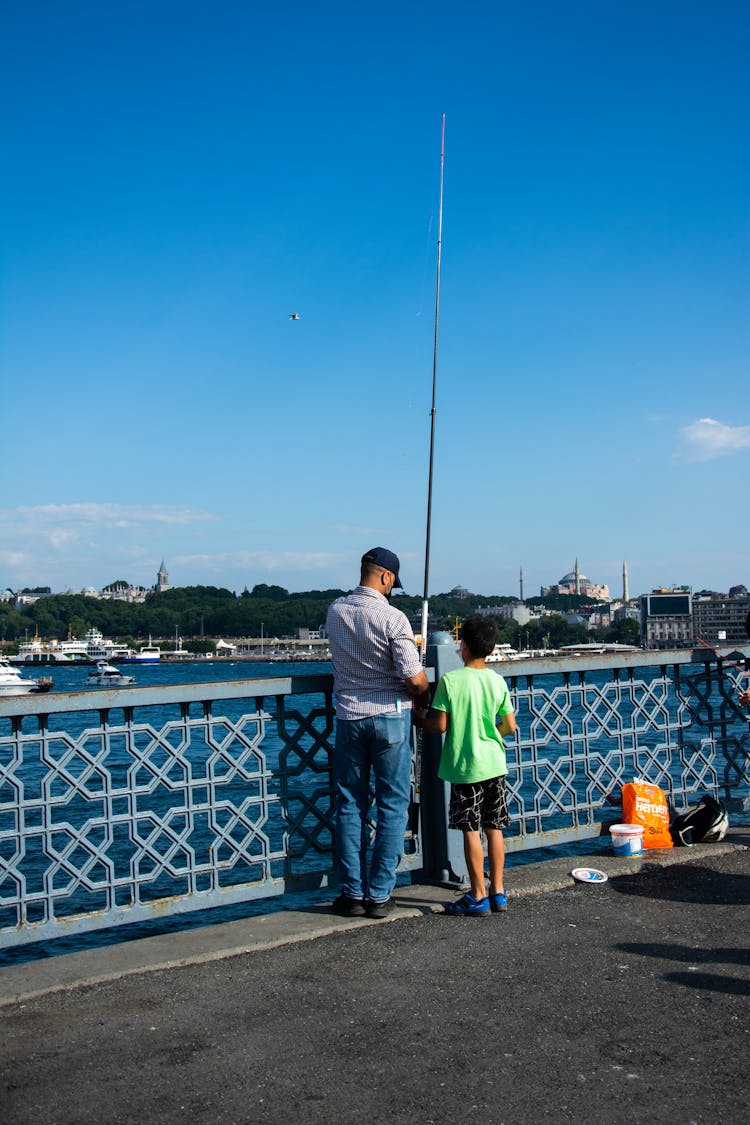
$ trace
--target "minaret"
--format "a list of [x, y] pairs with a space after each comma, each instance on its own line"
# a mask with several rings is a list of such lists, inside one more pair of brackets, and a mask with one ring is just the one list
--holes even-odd
[[162, 560], [160, 568], [157, 575], [157, 586], [156, 588], [157, 592], [163, 592], [169, 589], [168, 573], [165, 567], [164, 559]]
[[523, 604], [524, 600], [524, 587], [523, 570], [521, 566], [520, 570], [519, 581], [519, 586], [520, 600]]
[[624, 560], [622, 573], [623, 583], [623, 602], [627, 603], [629, 600], [628, 575], [627, 562]]
[[575, 578], [575, 594], [580, 596], [580, 573], [578, 560], [576, 557], [574, 570]]

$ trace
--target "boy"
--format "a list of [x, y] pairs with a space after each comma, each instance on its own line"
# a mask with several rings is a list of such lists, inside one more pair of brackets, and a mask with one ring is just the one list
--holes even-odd
[[[460, 654], [465, 666], [441, 677], [429, 712], [415, 712], [415, 724], [430, 732], [446, 734], [438, 771], [439, 778], [451, 782], [449, 827], [463, 831], [465, 857], [471, 886], [469, 892], [456, 902], [445, 906], [445, 912], [452, 915], [479, 916], [508, 910], [503, 881], [504, 845], [502, 830], [509, 822], [506, 793], [506, 761], [503, 738], [516, 732], [516, 723], [505, 679], [486, 666], [486, 657], [494, 650], [498, 630], [492, 620], [476, 617], [466, 620], [461, 631]], [[486, 892], [481, 828], [487, 837], [490, 877], [489, 897]]]

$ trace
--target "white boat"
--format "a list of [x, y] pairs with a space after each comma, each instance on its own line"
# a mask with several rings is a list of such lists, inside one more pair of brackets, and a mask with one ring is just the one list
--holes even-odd
[[134, 677], [120, 672], [118, 669], [105, 661], [101, 660], [97, 662], [96, 669], [90, 672], [87, 679], [87, 684], [93, 686], [111, 686], [115, 687], [124, 686], [134, 683]]
[[101, 631], [95, 628], [90, 628], [85, 635], [86, 653], [89, 660], [110, 662], [121, 660], [131, 655], [132, 651], [122, 644], [103, 637]]
[[136, 664], [143, 665], [156, 663], [160, 661], [162, 654], [161, 649], [150, 641], [138, 651], [117, 644], [111, 654], [106, 657], [107, 660], [121, 664]]
[[64, 641], [52, 640], [48, 642], [40, 641], [38, 637], [19, 643], [17, 656], [13, 657], [13, 663], [85, 663], [93, 661], [118, 659], [129, 654], [129, 650], [122, 645], [103, 637], [102, 632], [93, 626], [87, 631], [83, 640], [79, 640], [70, 636]]
[[509, 644], [504, 643], [500, 644], [496, 644], [494, 650], [486, 658], [486, 663], [500, 663], [519, 659], [525, 654], [521, 654]]
[[74, 662], [74, 657], [67, 653], [60, 650], [57, 642], [48, 643], [40, 641], [37, 636], [34, 640], [19, 642], [18, 647], [18, 652], [12, 659], [13, 664], [31, 663], [42, 664], [65, 663]]
[[100, 630], [93, 627], [85, 633], [84, 643], [86, 647], [86, 655], [88, 659], [96, 661], [106, 661], [110, 659], [116, 647], [114, 643], [104, 638]]
[[47, 678], [42, 678], [38, 680], [24, 678], [20, 671], [10, 665], [5, 658], [0, 658], [0, 697], [43, 693], [49, 691], [53, 682]]

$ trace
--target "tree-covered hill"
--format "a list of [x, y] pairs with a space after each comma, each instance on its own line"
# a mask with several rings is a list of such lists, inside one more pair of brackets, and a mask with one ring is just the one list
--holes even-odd
[[[160, 593], [150, 592], [142, 604], [130, 604], [124, 601], [66, 594], [43, 596], [29, 606], [17, 609], [6, 603], [0, 603], [0, 636], [8, 642], [38, 635], [42, 639], [81, 637], [93, 626], [112, 639], [146, 638], [171, 639], [177, 634], [185, 640], [202, 637], [292, 636], [298, 628], [316, 629], [324, 624], [329, 603], [346, 592], [337, 588], [290, 593], [277, 585], [258, 584], [250, 591], [245, 589], [238, 595], [229, 589], [211, 586], [176, 587]], [[581, 626], [568, 626], [560, 615], [520, 627], [514, 621], [500, 622], [501, 639], [520, 647], [540, 647], [591, 639]], [[474, 594], [461, 597], [443, 593], [429, 597], [430, 626], [453, 630], [457, 619], [463, 621], [480, 607], [499, 606], [516, 600], [512, 597]], [[422, 597], [401, 594], [394, 597], [394, 603], [418, 626], [422, 608]], [[548, 608], [571, 609], [571, 601], [581, 605], [582, 598], [565, 599], [566, 604]]]

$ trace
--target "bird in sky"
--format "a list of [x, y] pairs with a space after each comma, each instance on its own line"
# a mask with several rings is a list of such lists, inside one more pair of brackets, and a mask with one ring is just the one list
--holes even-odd
[[289, 315], [289, 319], [295, 321], [300, 319], [300, 315], [297, 313], [292, 313], [290, 314]]

